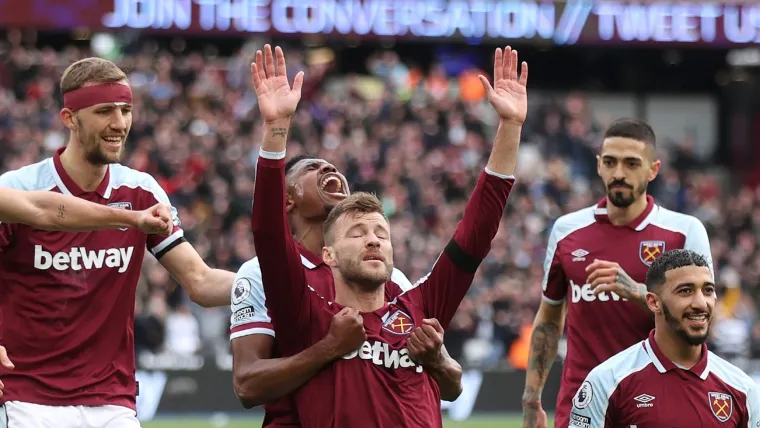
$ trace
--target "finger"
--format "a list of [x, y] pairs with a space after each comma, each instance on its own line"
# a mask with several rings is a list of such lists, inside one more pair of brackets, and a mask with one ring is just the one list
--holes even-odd
[[492, 98], [493, 89], [491, 85], [485, 76], [481, 75], [478, 76], [478, 77], [482, 84], [486, 93], [490, 100], [491, 96]]
[[345, 307], [335, 315], [341, 316], [345, 316], [348, 315], [351, 309], [352, 308], [346, 307]]
[[357, 319], [358, 323], [363, 325], [363, 317], [361, 315], [357, 315]]
[[252, 62], [251, 65], [251, 75], [253, 83], [254, 89], [255, 90], [260, 87], [261, 83], [261, 80], [258, 73], [258, 66], [256, 62]]
[[493, 74], [495, 82], [503, 78], [503, 54], [501, 48], [496, 48], [494, 58], [494, 67]]
[[421, 328], [426, 337], [436, 342], [438, 342], [440, 338], [441, 335], [431, 326], [427, 325], [423, 325]]
[[514, 49], [511, 53], [510, 68], [510, 80], [517, 81], [518, 77], [517, 68], [519, 62], [518, 59], [518, 51]]
[[286, 64], [284, 54], [281, 48], [278, 45], [275, 49], [276, 62], [277, 70], [277, 75], [287, 77]]
[[617, 266], [613, 263], [609, 262], [606, 261], [596, 260], [590, 264], [586, 267], [586, 271], [588, 272], [593, 271], [600, 269], [607, 268], [613, 268]]
[[614, 278], [617, 273], [616, 268], [600, 268], [602, 269], [597, 269], [592, 272], [587, 278], [587, 282], [591, 282], [595, 281], [600, 278], [605, 277], [609, 277]]
[[262, 51], [258, 50], [256, 54], [256, 58], [255, 62], [257, 66], [257, 71], [260, 81], [263, 83], [267, 76], [264, 70], [264, 55]]
[[0, 347], [0, 365], [7, 369], [13, 369], [15, 366], [8, 357], [6, 348], [4, 347]]
[[593, 289], [593, 295], [597, 295], [603, 292], [611, 292], [615, 291], [615, 287], [614, 284], [609, 283], [599, 284], [596, 288]]
[[523, 86], [527, 87], [528, 75], [528, 63], [525, 61], [522, 62], [520, 77], [519, 83]]
[[300, 97], [302, 86], [303, 88], [304, 77], [304, 73], [305, 72], [302, 71], [298, 72], [294, 79], [293, 87], [293, 91], [295, 91]]
[[266, 44], [264, 48], [264, 64], [267, 78], [276, 77], [275, 68], [275, 64], [272, 49], [270, 44]]
[[511, 54], [512, 50], [511, 46], [507, 46], [504, 51], [504, 56], [502, 64], [502, 74], [504, 79], [509, 79], [511, 71], [511, 60], [512, 58]]
[[438, 320], [436, 318], [432, 318], [430, 319], [423, 319], [423, 325], [428, 325], [432, 327], [435, 331], [439, 333], [443, 333], [444, 331]]
[[591, 282], [589, 282], [589, 288], [594, 291], [597, 287], [605, 285], [609, 285], [611, 287], [615, 288], [618, 286], [616, 282], [614, 277], [601, 277]]

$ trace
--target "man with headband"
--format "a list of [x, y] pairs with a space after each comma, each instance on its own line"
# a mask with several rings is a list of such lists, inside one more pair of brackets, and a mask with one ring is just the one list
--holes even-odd
[[[169, 236], [149, 235], [134, 229], [117, 229], [74, 233], [45, 231], [22, 225], [0, 223], [0, 342], [13, 364], [0, 365], [0, 379], [4, 385], [0, 402], [0, 427], [35, 428], [140, 427], [135, 411], [138, 388], [135, 378], [135, 358], [133, 325], [136, 288], [146, 247], [184, 288], [192, 300], [204, 306], [228, 305], [234, 273], [210, 268], [184, 238], [175, 209], [171, 208], [172, 231]], [[125, 74], [114, 63], [98, 58], [87, 58], [68, 66], [60, 82], [65, 104], [59, 115], [70, 132], [69, 143], [46, 160], [5, 174], [0, 178], [0, 186], [26, 190], [51, 191], [119, 209], [142, 210], [159, 203], [171, 206], [166, 193], [151, 175], [119, 165], [132, 121], [132, 93]]]
[[[263, 427], [300, 426], [299, 418], [290, 394], [308, 381], [321, 369], [360, 347], [366, 338], [361, 318], [356, 310], [347, 309], [335, 315], [328, 334], [317, 344], [293, 356], [280, 358], [276, 347], [274, 321], [270, 318], [266, 304], [258, 258], [254, 258], [243, 265], [238, 272], [232, 294], [231, 343], [233, 358], [234, 390], [246, 408], [264, 404], [265, 416]], [[327, 298], [335, 298], [331, 271], [319, 255], [324, 244], [323, 224], [331, 209], [350, 192], [345, 177], [326, 161], [306, 155], [299, 155], [289, 160], [285, 168], [288, 200], [286, 209], [293, 234], [300, 250], [303, 264], [309, 276], [309, 285]], [[417, 361], [423, 361], [426, 368], [438, 385], [443, 400], [454, 401], [461, 392], [461, 366], [449, 356], [442, 345], [443, 330], [431, 321], [431, 325], [417, 327], [418, 346], [409, 348], [410, 356]], [[385, 290], [389, 301], [413, 286], [401, 271], [393, 269], [392, 284]], [[329, 393], [331, 385], [325, 385], [325, 394]]]

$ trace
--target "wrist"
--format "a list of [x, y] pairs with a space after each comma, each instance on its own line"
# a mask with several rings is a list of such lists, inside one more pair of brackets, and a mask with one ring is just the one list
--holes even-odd
[[272, 120], [265, 120], [264, 123], [265, 127], [269, 129], [278, 128], [289, 128], [291, 121], [291, 117], [286, 117], [288, 118], [280, 118]]
[[331, 362], [341, 357], [338, 347], [334, 343], [331, 339], [329, 335], [318, 341], [315, 346], [320, 359], [326, 362]]
[[523, 124], [523, 122], [515, 120], [510, 118], [506, 118], [500, 117], [499, 127], [500, 126], [504, 126], [511, 127], [522, 128]]
[[114, 219], [113, 226], [121, 228], [131, 228], [138, 229], [140, 226], [140, 220], [141, 212], [114, 208], [110, 208], [114, 211]]

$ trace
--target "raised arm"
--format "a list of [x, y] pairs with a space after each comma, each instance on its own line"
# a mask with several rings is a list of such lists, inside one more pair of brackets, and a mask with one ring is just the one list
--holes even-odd
[[303, 73], [297, 73], [292, 90], [287, 78], [284, 54], [280, 48], [276, 47], [276, 68], [271, 46], [266, 45], [263, 53], [257, 50], [255, 62], [251, 66], [252, 79], [264, 123], [264, 133], [261, 151], [257, 167], [252, 217], [251, 221], [255, 248], [259, 259], [264, 289], [268, 298], [268, 305], [276, 320], [280, 316], [290, 321], [277, 327], [291, 331], [295, 334], [302, 334], [310, 319], [309, 304], [303, 304], [308, 292], [300, 254], [290, 230], [286, 213], [286, 184], [284, 171], [286, 143], [291, 118], [296, 110], [303, 81]]
[[462, 299], [471, 285], [477, 268], [490, 251], [491, 243], [498, 230], [509, 194], [514, 183], [514, 172], [522, 125], [527, 115], [527, 64], [523, 63], [519, 80], [517, 69], [517, 52], [508, 47], [503, 51], [497, 48], [494, 59], [494, 87], [490, 85], [485, 77], [479, 76], [487, 91], [489, 100], [501, 119], [488, 164], [482, 173], [465, 209], [464, 215], [454, 234], [428, 276], [420, 280], [419, 289], [423, 296], [426, 313], [429, 318], [437, 318], [443, 328], [447, 327]]
[[147, 210], [135, 211], [118, 209], [94, 203], [78, 198], [48, 191], [25, 191], [0, 187], [0, 222], [25, 224], [39, 229], [76, 232], [103, 229], [136, 228], [151, 234], [169, 235], [172, 227], [169, 208], [159, 203]]

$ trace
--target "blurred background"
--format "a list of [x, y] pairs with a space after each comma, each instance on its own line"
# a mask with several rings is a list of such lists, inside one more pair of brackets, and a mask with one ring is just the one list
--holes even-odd
[[[760, 6], [751, 3], [678, 2], [435, 0], [0, 0], [0, 173], [47, 158], [69, 138], [57, 115], [62, 105], [58, 85], [62, 71], [74, 60], [95, 55], [113, 60], [128, 73], [135, 96], [135, 113], [125, 164], [156, 176], [178, 209], [187, 238], [212, 266], [234, 271], [255, 254], [249, 224], [255, 162], [261, 138], [259, 114], [248, 79], [253, 52], [269, 42], [284, 47], [291, 77], [303, 69], [307, 80], [291, 134], [289, 156], [306, 151], [336, 164], [356, 190], [378, 192], [391, 219], [397, 267], [414, 281], [426, 273], [452, 233], [487, 156], [498, 119], [486, 101], [477, 74], [490, 75], [493, 48], [510, 44], [530, 63], [529, 112], [521, 147], [517, 184], [494, 246], [446, 334], [447, 349], [466, 368], [464, 395], [455, 403], [443, 403], [448, 426], [511, 426], [519, 412], [531, 325], [541, 294], [542, 263], [551, 226], [558, 216], [596, 203], [603, 196], [594, 161], [605, 125], [619, 116], [639, 117], [655, 128], [663, 170], [649, 190], [661, 205], [699, 217], [710, 236], [722, 301], [713, 330], [713, 349], [760, 378], [760, 325], [757, 314], [760, 291], [760, 168], [760, 86]], [[140, 386], [139, 415], [149, 426], [253, 426], [261, 414], [240, 408], [232, 390], [228, 333], [230, 308], [204, 309], [194, 305], [150, 255], [138, 287], [135, 327]], [[553, 409], [563, 354], [561, 350], [544, 396], [546, 410]]]

